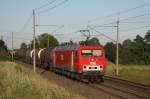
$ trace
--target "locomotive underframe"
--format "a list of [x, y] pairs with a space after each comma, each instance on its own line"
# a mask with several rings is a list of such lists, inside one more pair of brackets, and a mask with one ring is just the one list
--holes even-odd
[[65, 75], [74, 79], [80, 80], [86, 82], [93, 82], [91, 83], [96, 82], [103, 82], [104, 81], [103, 76], [104, 76], [104, 72], [96, 71], [98, 72], [92, 71], [80, 72], [76, 70], [70, 71], [72, 70], [66, 67], [65, 69], [63, 65], [62, 67], [63, 67], [62, 69], [59, 64], [59, 67], [58, 65], [56, 66], [57, 65], [53, 66], [52, 65], [52, 69], [51, 67], [52, 71], [54, 71], [56, 73], [60, 74]]

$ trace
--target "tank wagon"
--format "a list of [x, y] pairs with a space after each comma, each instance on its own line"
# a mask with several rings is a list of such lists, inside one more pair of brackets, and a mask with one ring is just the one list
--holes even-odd
[[38, 52], [38, 56], [37, 54], [38, 58], [37, 65], [42, 68], [46, 68], [51, 69], [52, 65], [52, 57], [51, 56], [52, 48], [42, 48], [44, 49], [40, 49]]
[[[59, 46], [52, 49], [53, 48], [45, 48], [36, 50], [36, 58], [37, 62], [36, 66], [43, 68], [48, 68], [53, 71], [57, 73], [67, 75], [67, 76], [81, 80], [95, 82], [103, 81], [103, 77], [105, 73], [106, 68], [106, 64], [105, 51], [104, 47], [100, 45], [95, 45], [93, 46], [85, 45], [74, 44], [72, 45]], [[22, 51], [24, 55], [20, 55], [20, 52], [19, 54], [19, 58], [20, 58], [27, 61], [25, 62], [32, 64], [33, 58], [33, 50], [24, 50], [27, 52]]]

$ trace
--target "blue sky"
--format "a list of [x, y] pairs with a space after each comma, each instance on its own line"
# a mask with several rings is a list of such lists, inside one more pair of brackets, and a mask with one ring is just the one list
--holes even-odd
[[[95, 26], [96, 25], [107, 24], [112, 26], [116, 25], [115, 21], [127, 18], [129, 17], [141, 15], [146, 13], [150, 13], [149, 8], [150, 10], [150, 1], [148, 0], [68, 0], [66, 3], [52, 10], [36, 15], [36, 24], [41, 25], [56, 25], [58, 26], [37, 27], [36, 30], [36, 35], [38, 35], [46, 32], [56, 36], [57, 39], [61, 42], [69, 41], [71, 39], [74, 41], [78, 41], [86, 39], [80, 34], [82, 33], [75, 32], [82, 29], [87, 29], [87, 25]], [[0, 35], [2, 35], [4, 40], [5, 40], [9, 48], [11, 48], [11, 32], [14, 32], [14, 42], [15, 48], [18, 48], [21, 42], [25, 42], [29, 43], [32, 38], [32, 9], [34, 9], [46, 4], [47, 3], [52, 1], [54, 0], [0, 0]], [[149, 26], [150, 20], [150, 15], [147, 15], [142, 17], [136, 18], [132, 18], [126, 21], [133, 22], [132, 24], [126, 23], [125, 25], [125, 22], [120, 23], [120, 42], [121, 42], [126, 39], [129, 38], [133, 39], [137, 34], [144, 35], [144, 33], [150, 28]], [[111, 27], [109, 28], [104, 27], [100, 27], [98, 28], [94, 28], [98, 31], [114, 39], [116, 38], [116, 28]], [[129, 11], [125, 13], [115, 14], [112, 13], [114, 13], [122, 11], [139, 6], [140, 5], [145, 5], [143, 4], [148, 4], [144, 7]], [[50, 8], [54, 6], [63, 0], [57, 0], [54, 3], [40, 10], [36, 10], [36, 12]], [[110, 40], [102, 36], [97, 36], [100, 40], [101, 43], [104, 44]], [[28, 19], [30, 19], [28, 23], [24, 29], [23, 27], [24, 25]], [[99, 35], [99, 34], [93, 31], [92, 32], [93, 35]], [[140, 21], [145, 22], [147, 23], [133, 23]], [[62, 25], [64, 25], [64, 27], [59, 29], [58, 28]], [[111, 17], [104, 17], [108, 15], [109, 15], [112, 14]], [[54, 32], [57, 28], [59, 30], [55, 32]], [[115, 22], [111, 24], [109, 24], [111, 22]], [[57, 34], [62, 34], [60, 35], [55, 35]], [[138, 28], [139, 26], [139, 29], [135, 29]]]

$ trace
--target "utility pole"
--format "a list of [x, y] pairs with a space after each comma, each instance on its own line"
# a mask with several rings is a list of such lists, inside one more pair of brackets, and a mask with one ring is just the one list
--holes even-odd
[[14, 44], [13, 37], [13, 31], [12, 33], [12, 61], [14, 61], [14, 49], [13, 42]]
[[47, 41], [47, 46], [49, 49], [49, 34], [48, 36], [48, 41], [47, 39], [48, 43]]
[[116, 43], [116, 75], [120, 74], [119, 73], [119, 65], [118, 67], [119, 61], [119, 19], [117, 22], [117, 35], [116, 40], [117, 38]]
[[34, 53], [33, 58], [33, 69], [35, 73], [36, 71], [36, 55], [35, 42], [35, 12], [33, 8], [33, 53], [34, 51], [33, 55]]

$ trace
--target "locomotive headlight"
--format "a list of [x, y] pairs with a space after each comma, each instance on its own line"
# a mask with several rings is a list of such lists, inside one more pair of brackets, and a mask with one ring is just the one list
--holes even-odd
[[99, 66], [100, 70], [103, 70], [103, 66], [101, 65]]
[[83, 65], [83, 70], [86, 71], [103, 71], [103, 66], [101, 65]]

